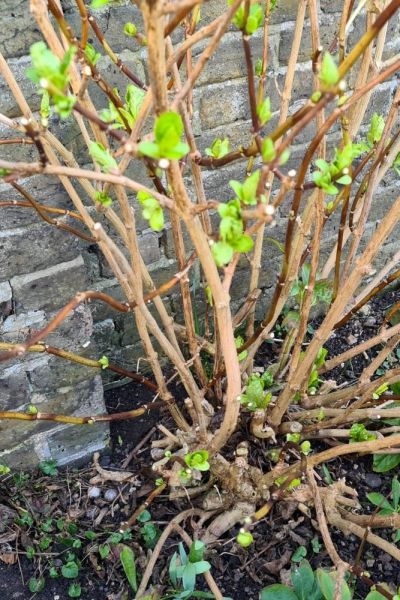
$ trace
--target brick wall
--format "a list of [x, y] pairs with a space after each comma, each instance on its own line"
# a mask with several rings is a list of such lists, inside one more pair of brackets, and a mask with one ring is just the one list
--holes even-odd
[[[0, 340], [13, 342], [25, 339], [31, 330], [41, 327], [78, 291], [89, 289], [101, 290], [121, 299], [121, 291], [95, 247], [39, 220], [34, 211], [12, 207], [1, 209], [0, 232]], [[0, 410], [22, 409], [32, 402], [43, 411], [73, 414], [94, 414], [104, 411], [102, 380], [97, 371], [42, 354], [29, 354], [19, 362], [0, 363]], [[244, 142], [250, 125], [245, 74], [245, 66], [239, 33], [231, 29], [200, 77], [194, 95], [194, 123], [200, 149], [204, 150], [215, 138], [228, 134], [233, 146]], [[94, 358], [105, 354], [126, 368], [134, 368], [142, 352], [131, 316], [117, 314], [101, 303], [78, 307], [58, 331], [49, 336], [47, 343]], [[107, 443], [107, 427], [98, 425], [82, 428], [44, 423], [13, 424], [0, 422], [0, 462], [23, 467], [53, 456], [60, 464], [84, 457]], [[37, 111], [40, 101], [33, 85], [25, 76], [30, 45], [41, 37], [28, 9], [29, 0], [1, 0], [0, 5], [0, 47], [33, 109]], [[297, 0], [279, 0], [279, 10], [275, 11], [270, 32], [270, 61], [268, 94], [275, 111], [279, 106], [278, 88], [283, 86], [297, 6]], [[139, 22], [137, 10], [127, 1], [98, 13], [98, 19], [112, 47], [138, 76], [145, 79], [145, 50], [138, 49], [122, 35], [123, 24], [128, 21]], [[146, 221], [140, 220], [140, 242], [144, 259], [157, 286], [177, 271], [169, 227], [159, 235], [149, 230]], [[71, 208], [67, 195], [57, 180], [37, 176], [20, 182], [39, 202], [62, 208]], [[204, 171], [206, 197], [224, 199], [230, 198], [229, 178], [241, 179], [245, 172], [245, 163], [238, 162], [218, 171]], [[310, 29], [307, 21], [294, 84], [296, 102], [308, 96], [313, 89], [309, 61], [310, 49]], [[52, 116], [51, 129], [78, 158], [81, 165], [89, 161], [74, 121], [59, 122]], [[337, 27], [342, 0], [321, 0], [321, 37], [323, 45], [328, 46]], [[268, 298], [280, 264], [279, 250], [270, 243], [261, 280], [264, 301]], [[370, 227], [380, 218], [384, 205], [395, 196], [397, 183], [389, 178], [372, 212]], [[0, 112], [10, 117], [19, 117], [19, 111], [4, 81], [0, 75]], [[35, 150], [28, 146], [0, 146], [0, 156], [18, 160], [35, 160]], [[384, 113], [396, 84], [394, 80], [384, 84], [374, 95], [373, 111]], [[120, 73], [106, 57], [97, 64], [109, 82], [123, 91], [125, 82]], [[289, 167], [296, 166], [314, 129], [309, 126], [293, 146]], [[399, 20], [390, 22], [386, 55], [396, 54], [400, 50]], [[225, 0], [208, 0], [202, 10], [202, 20], [207, 21], [218, 15], [225, 6]], [[248, 269], [241, 268], [233, 288], [233, 302], [238, 301], [246, 292]], [[62, 0], [63, 6], [78, 31], [80, 27], [73, 0]], [[0, 200], [20, 199], [18, 192], [6, 185], [0, 183]], [[100, 108], [107, 107], [107, 100], [97, 88], [92, 88], [95, 104]], [[147, 180], [140, 164], [132, 166], [130, 174], [141, 182]], [[252, 39], [253, 56], [259, 56], [262, 44], [261, 34]], [[166, 302], [179, 315], [179, 299], [173, 295]], [[1, 138], [13, 137], [13, 133], [0, 123]], [[283, 231], [279, 224], [270, 234], [282, 241]], [[354, 41], [360, 36], [360, 19], [349, 39]], [[336, 226], [334, 221], [327, 233], [327, 241]], [[195, 57], [205, 45], [201, 42], [195, 50]], [[388, 239], [388, 248], [395, 243]]]

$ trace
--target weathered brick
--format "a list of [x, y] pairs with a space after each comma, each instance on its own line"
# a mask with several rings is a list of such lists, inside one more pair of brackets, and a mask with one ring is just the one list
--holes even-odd
[[52, 225], [42, 224], [32, 225], [32, 226], [0, 231], [0, 254], [5, 257], [10, 257], [9, 260], [2, 260], [0, 264], [0, 279], [7, 279], [17, 275], [29, 273], [38, 269], [44, 269], [52, 265], [76, 258], [81, 252], [83, 242], [69, 233], [58, 229]]
[[84, 262], [82, 256], [78, 256], [76, 259], [56, 265], [40, 271], [25, 275], [17, 276], [11, 279], [11, 284], [13, 291], [16, 308], [17, 311], [23, 311], [37, 309], [48, 311], [54, 310], [68, 302], [78, 291], [83, 291], [86, 287], [86, 276]]
[[[9, 58], [8, 64], [29, 105], [32, 110], [39, 110], [41, 99], [37, 92], [35, 84], [26, 76], [26, 71], [31, 65], [30, 58], [25, 56], [20, 58]], [[7, 85], [3, 77], [0, 77], [0, 112], [9, 117], [13, 117], [20, 116], [22, 113], [15, 100], [10, 89]]]
[[0, 51], [6, 58], [23, 56], [29, 52], [29, 48], [31, 44], [41, 39], [41, 35], [35, 21], [30, 13], [28, 4], [26, 0], [2, 0], [0, 4], [0, 20], [1, 24], [0, 35]]

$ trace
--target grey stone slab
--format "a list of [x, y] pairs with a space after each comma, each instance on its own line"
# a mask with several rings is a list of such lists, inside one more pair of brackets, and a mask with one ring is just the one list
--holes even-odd
[[76, 259], [66, 262], [29, 274], [17, 276], [11, 279], [11, 285], [13, 290], [15, 305], [17, 311], [27, 311], [36, 309], [40, 309], [46, 311], [51, 311], [64, 305], [79, 291], [85, 291], [86, 285], [86, 274], [84, 262], [80, 254]]

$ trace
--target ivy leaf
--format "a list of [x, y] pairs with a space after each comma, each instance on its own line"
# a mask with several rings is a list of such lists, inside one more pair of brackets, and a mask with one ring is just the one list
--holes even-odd
[[321, 69], [319, 77], [322, 84], [327, 87], [331, 87], [337, 84], [340, 78], [338, 68], [333, 58], [329, 52], [325, 52], [322, 60]]
[[217, 266], [220, 267], [229, 263], [232, 259], [234, 252], [233, 248], [226, 242], [220, 241], [213, 244], [211, 248], [213, 256]]
[[97, 142], [92, 142], [89, 147], [89, 152], [94, 161], [100, 166], [101, 170], [107, 173], [114, 170], [118, 170], [118, 165], [116, 161], [109, 152], [101, 143]]
[[44, 577], [35, 578], [31, 577], [29, 581], [28, 586], [30, 592], [33, 593], [37, 593], [42, 592], [45, 586], [45, 581]]
[[266, 98], [257, 107], [257, 115], [259, 118], [261, 125], [263, 126], [270, 120], [272, 116], [270, 98], [268, 97]]
[[64, 578], [69, 579], [73, 579], [77, 577], [79, 573], [79, 568], [76, 562], [74, 561], [70, 561], [63, 565], [62, 564], [61, 572]]
[[68, 596], [71, 598], [79, 598], [81, 595], [81, 587], [79, 583], [76, 582], [72, 582], [74, 583], [71, 583], [68, 589]]

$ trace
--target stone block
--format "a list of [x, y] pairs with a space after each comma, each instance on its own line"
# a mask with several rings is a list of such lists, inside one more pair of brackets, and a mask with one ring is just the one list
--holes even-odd
[[[34, 176], [32, 177], [19, 179], [19, 184], [39, 203], [51, 207], [74, 210], [73, 204], [63, 187], [56, 178], [45, 176]], [[43, 224], [43, 221], [33, 208], [13, 206], [15, 207], [0, 207], [2, 220], [1, 218], [0, 230], [4, 230], [27, 226], [33, 224]], [[1, 200], [25, 200], [20, 193], [8, 184], [0, 181], [0, 192]], [[78, 222], [74, 219], [70, 219], [63, 217], [63, 221], [76, 226]], [[10, 159], [21, 160], [16, 152], [15, 156]], [[87, 199], [80, 189], [81, 198], [86, 201]], [[60, 218], [59, 216], [52, 214], [52, 218]], [[0, 153], [4, 147], [0, 145]], [[5, 157], [8, 161], [10, 156]], [[9, 148], [12, 146], [4, 146]]]
[[[54, 459], [60, 465], [89, 459], [93, 452], [104, 449], [108, 443], [108, 434], [109, 428], [107, 423], [97, 423], [93, 425], [76, 426], [55, 424], [51, 422], [14, 422], [10, 428], [10, 422], [3, 421], [0, 425], [0, 460], [11, 467], [32, 467], [42, 460]], [[39, 409], [43, 412], [54, 412], [67, 414], [96, 415], [105, 413], [101, 380], [99, 375], [89, 381], [84, 382], [73, 388], [69, 387], [56, 390], [44, 397], [35, 394], [31, 400], [37, 403]]]
[[0, 21], [2, 25], [0, 32], [0, 50], [5, 58], [15, 57], [19, 57], [29, 53], [29, 48], [31, 44], [41, 39], [40, 31], [30, 13], [28, 5], [26, 0], [2, 0], [0, 4]]
[[246, 80], [236, 80], [236, 81], [210, 85], [201, 90], [201, 94], [199, 94], [199, 90], [195, 90], [194, 98], [199, 102], [199, 112], [201, 121], [201, 125], [204, 130], [213, 129], [222, 125], [230, 124], [247, 119], [249, 115], [248, 101], [247, 96], [247, 84]]
[[[74, 385], [50, 390], [30, 391], [28, 398], [28, 403], [36, 406], [39, 412], [69, 415], [78, 415], [83, 416], [101, 414], [105, 412], [100, 374], [95, 377], [85, 381], [78, 382]], [[14, 446], [27, 438], [34, 433], [51, 430], [55, 426], [52, 421], [37, 420], [33, 421], [13, 421], [12, 426], [6, 421], [0, 421], [0, 452]], [[22, 411], [26, 409], [26, 402], [18, 403], [16, 399], [7, 405], [6, 410]]]
[[67, 232], [58, 230], [55, 226], [40, 223], [26, 227], [20, 227], [9, 230], [0, 231], [0, 255], [8, 258], [0, 262], [0, 280], [8, 279], [18, 275], [30, 273], [36, 270], [41, 270], [62, 262], [74, 259], [81, 253], [81, 248], [87, 246], [84, 242]]
[[0, 322], [9, 315], [12, 309], [12, 290], [9, 282], [5, 281], [6, 282], [0, 283]]
[[[215, 53], [209, 60], [197, 80], [196, 86], [203, 86], [207, 84], [229, 81], [246, 76], [247, 72], [241, 33], [237, 31], [228, 32], [221, 40]], [[269, 55], [269, 66], [278, 66], [277, 53], [279, 41], [279, 33], [272, 30], [269, 37], [268, 51]], [[262, 29], [252, 36], [250, 42], [253, 59], [254, 63], [262, 54], [263, 41], [262, 36]], [[195, 62], [209, 41], [205, 40], [196, 45], [193, 50], [194, 60]]]
[[[339, 25], [339, 16], [325, 15], [325, 17], [320, 20], [320, 35], [321, 45], [325, 48], [330, 47], [336, 30]], [[283, 65], [287, 65], [291, 52], [294, 30], [294, 23], [289, 25], [288, 24], [282, 29], [279, 44], [279, 62]], [[311, 60], [312, 56], [311, 31], [309, 23], [308, 21], [303, 30], [302, 40], [299, 52], [299, 62], [307, 61]]]
[[18, 315], [14, 314], [8, 316], [0, 326], [0, 334], [3, 341], [15, 343], [21, 342], [35, 329], [44, 327], [45, 323], [45, 313], [42, 311], [36, 311], [34, 310], [27, 313], [22, 313]]
[[99, 349], [99, 356], [103, 355], [108, 353], [110, 349], [119, 344], [119, 335], [115, 327], [114, 321], [110, 318], [103, 320], [94, 324], [93, 331], [93, 340], [96, 345]]
[[86, 276], [84, 262], [82, 256], [78, 256], [77, 258], [71, 261], [61, 263], [52, 267], [29, 274], [17, 276], [11, 279], [11, 284], [13, 291], [16, 311], [27, 311], [36, 309], [40, 309], [46, 311], [52, 311], [66, 304], [78, 291], [85, 291], [86, 285]]
[[[20, 58], [9, 58], [8, 64], [30, 107], [32, 111], [39, 110], [40, 106], [41, 98], [37, 91], [37, 87], [26, 75], [26, 70], [31, 66], [30, 57], [24, 56]], [[0, 77], [0, 112], [11, 118], [23, 115], [15, 100], [11, 91], [3, 77]]]
[[[29, 362], [23, 365], [28, 375], [29, 381], [35, 393], [51, 392], [58, 388], [73, 387], [79, 383], [92, 379], [100, 371], [92, 367], [89, 367], [54, 356], [47, 354], [42, 354], [43, 359], [42, 363], [36, 363]], [[96, 359], [100, 356], [91, 346], [87, 350], [79, 352], [80, 356]]]
[[28, 403], [30, 394], [28, 377], [23, 365], [21, 364], [16, 364], [8, 367], [3, 365], [2, 369], [0, 372], [0, 410], [12, 410], [15, 405], [21, 406], [20, 405]]
[[[112, 88], [117, 88], [122, 99], [124, 99], [127, 85], [131, 82], [111, 60], [108, 56], [102, 56], [96, 65], [100, 73]], [[145, 75], [143, 65], [140, 58], [140, 54], [126, 49], [118, 55], [122, 61], [141, 81], [145, 82]], [[91, 97], [97, 109], [107, 108], [109, 100], [106, 95], [95, 83], [91, 82], [88, 89]], [[124, 23], [120, 23], [121, 29]]]

